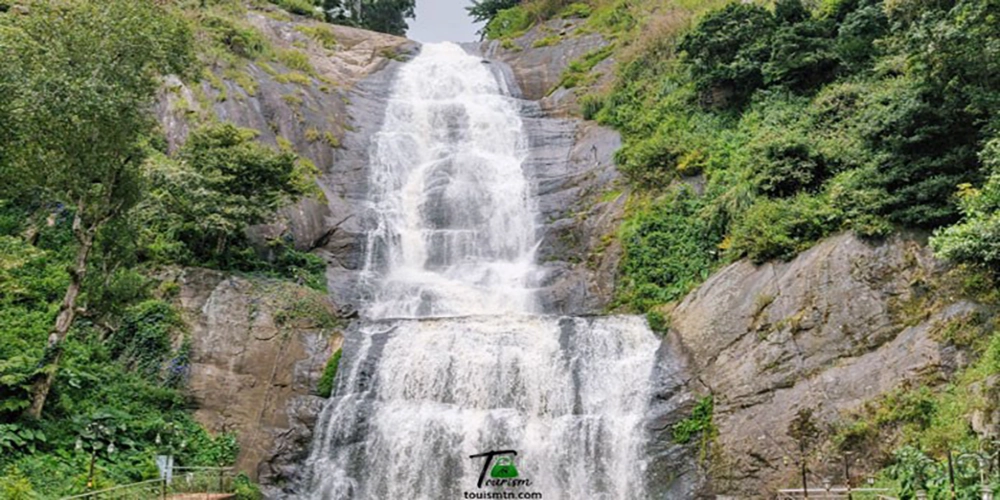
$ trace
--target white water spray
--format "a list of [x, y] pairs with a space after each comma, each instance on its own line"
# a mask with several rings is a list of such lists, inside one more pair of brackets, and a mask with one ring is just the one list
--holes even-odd
[[[394, 86], [382, 130], [374, 139], [370, 170], [372, 215], [363, 280], [371, 295], [362, 325], [348, 339], [335, 393], [321, 416], [308, 466], [307, 499], [460, 499], [465, 492], [539, 492], [547, 499], [643, 499], [643, 418], [649, 397], [648, 383], [658, 342], [640, 317], [573, 318], [538, 315], [532, 288], [539, 272], [534, 263], [537, 234], [530, 185], [522, 169], [528, 145], [516, 103], [487, 64], [453, 44], [425, 45], [420, 55], [401, 69]], [[484, 460], [468, 456], [497, 449], [515, 449], [519, 477], [532, 483], [512, 489], [476, 486]]]

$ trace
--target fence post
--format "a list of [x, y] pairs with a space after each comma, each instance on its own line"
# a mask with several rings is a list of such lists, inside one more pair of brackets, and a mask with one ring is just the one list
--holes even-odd
[[164, 500], [166, 499], [166, 493], [167, 495], [166, 486], [167, 488], [166, 480], [165, 478], [161, 478], [160, 485], [161, 495], [161, 499]]

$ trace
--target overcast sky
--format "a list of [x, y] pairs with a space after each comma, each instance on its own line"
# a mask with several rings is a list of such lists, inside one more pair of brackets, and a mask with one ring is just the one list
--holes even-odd
[[480, 26], [472, 24], [471, 19], [467, 14], [465, 7], [471, 4], [471, 0], [416, 0], [416, 20], [409, 20], [409, 29], [406, 37], [422, 42], [455, 41], [461, 42], [478, 40], [476, 33]]

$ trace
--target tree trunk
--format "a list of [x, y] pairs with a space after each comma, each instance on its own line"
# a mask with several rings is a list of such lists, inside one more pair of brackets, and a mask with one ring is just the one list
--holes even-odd
[[62, 345], [71, 327], [76, 314], [76, 302], [81, 290], [86, 271], [87, 259], [92, 248], [97, 227], [91, 226], [86, 228], [82, 227], [81, 213], [84, 205], [80, 204], [74, 218], [73, 228], [75, 236], [79, 244], [74, 264], [69, 270], [70, 282], [59, 310], [54, 327], [49, 334], [48, 341], [42, 360], [46, 365], [43, 373], [39, 374], [32, 386], [32, 402], [25, 415], [36, 419], [40, 417], [45, 403], [55, 378], [62, 352]]
[[807, 499], [809, 498], [807, 478], [807, 463], [806, 450], [804, 440], [800, 444], [801, 473], [803, 493], [804, 498]]

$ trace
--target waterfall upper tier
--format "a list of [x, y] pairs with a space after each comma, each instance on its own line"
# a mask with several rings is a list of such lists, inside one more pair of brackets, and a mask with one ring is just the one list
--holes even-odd
[[504, 81], [495, 76], [490, 66], [453, 44], [426, 45], [420, 55], [400, 70], [389, 101], [382, 130], [373, 139], [370, 168], [371, 185], [368, 240], [362, 283], [372, 293], [365, 312], [375, 318], [392, 316], [417, 317], [463, 314], [494, 314], [534, 311], [532, 281], [538, 279], [533, 256], [537, 244], [532, 189], [521, 167], [528, 150], [518, 106], [510, 96]]

